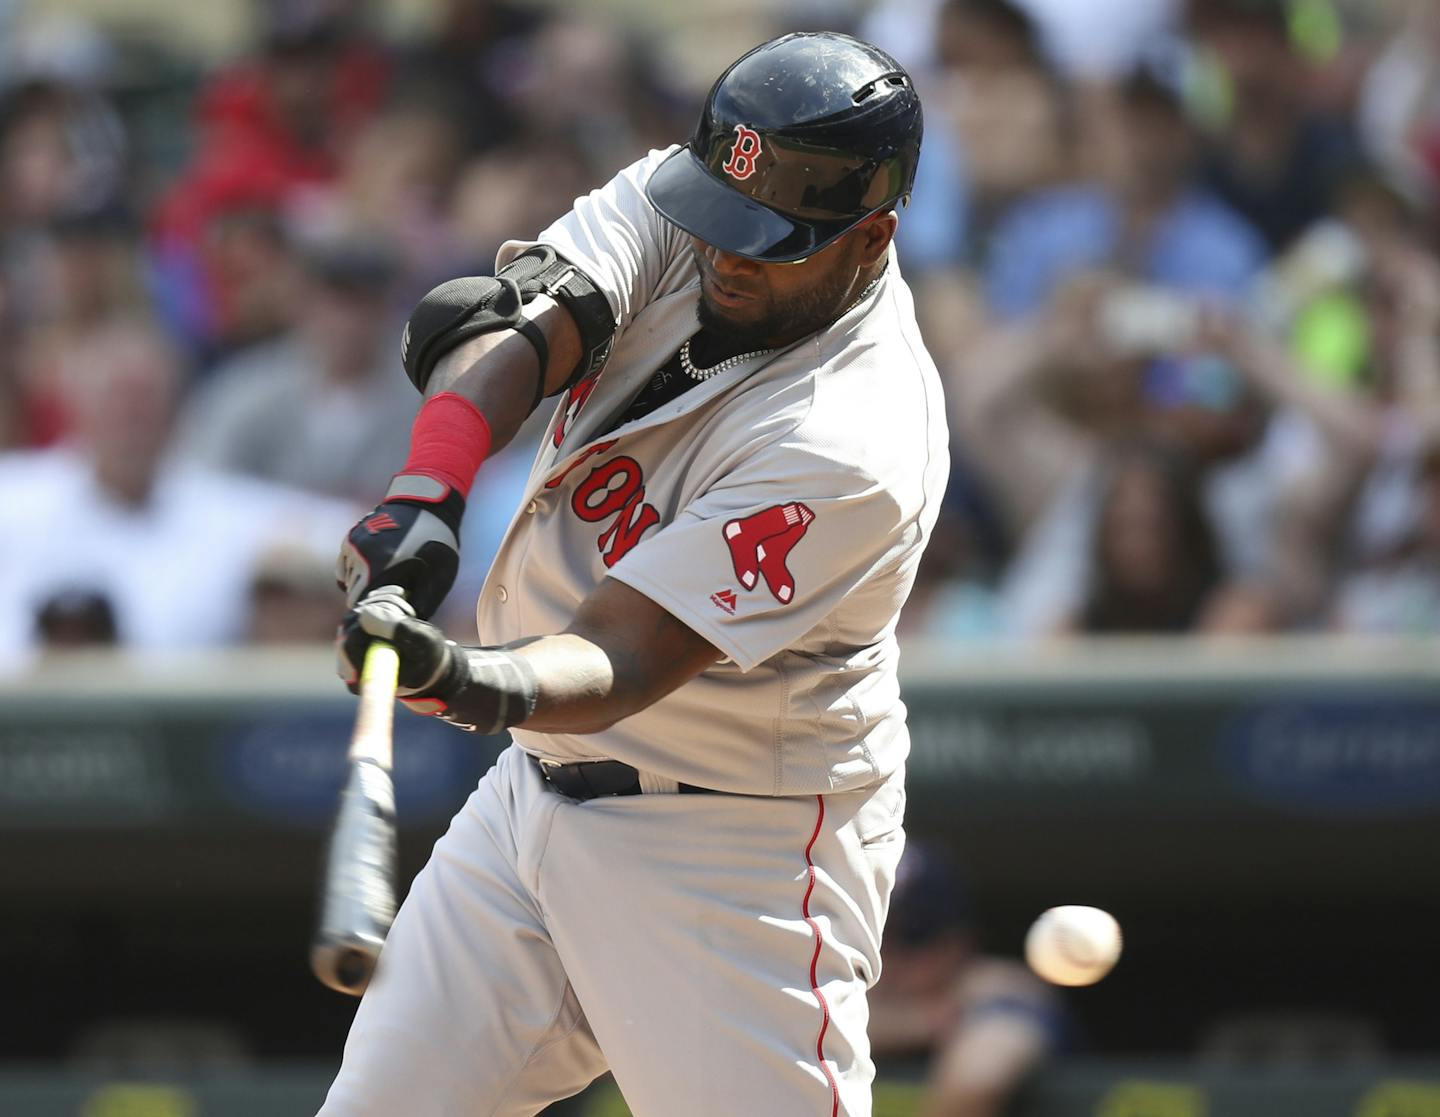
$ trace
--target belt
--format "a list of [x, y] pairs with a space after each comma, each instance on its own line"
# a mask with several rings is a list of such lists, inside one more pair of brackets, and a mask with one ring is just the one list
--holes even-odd
[[[601, 797], [638, 795], [642, 793], [639, 770], [632, 766], [616, 760], [562, 763], [531, 756], [541, 775], [556, 790], [570, 798], [583, 801]], [[677, 791], [682, 794], [702, 794], [717, 793], [701, 787], [680, 783]]]

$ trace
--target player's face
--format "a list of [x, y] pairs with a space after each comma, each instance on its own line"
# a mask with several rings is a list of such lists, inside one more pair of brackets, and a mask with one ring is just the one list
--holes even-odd
[[739, 349], [766, 348], [788, 344], [820, 329], [838, 317], [865, 286], [860, 274], [880, 259], [892, 238], [896, 220], [892, 212], [868, 220], [816, 254], [795, 264], [767, 264], [726, 253], [692, 237], [692, 253], [702, 281], [699, 314], [702, 327], [720, 334]]

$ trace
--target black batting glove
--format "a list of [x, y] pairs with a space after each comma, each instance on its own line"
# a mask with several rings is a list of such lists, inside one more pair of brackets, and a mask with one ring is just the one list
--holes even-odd
[[375, 587], [394, 586], [402, 589], [416, 617], [430, 618], [453, 586], [459, 563], [459, 528], [465, 505], [464, 497], [442, 481], [420, 474], [401, 474], [394, 478], [384, 501], [352, 528], [341, 548], [336, 571], [337, 581], [346, 594], [347, 605], [354, 609]]
[[358, 690], [359, 671], [369, 644], [376, 638], [389, 642], [396, 650], [399, 663], [397, 698], [415, 713], [437, 716], [467, 730], [493, 734], [525, 721], [536, 709], [538, 685], [534, 672], [525, 660], [506, 649], [462, 647], [447, 639], [437, 627], [417, 618], [405, 595], [397, 587], [387, 586], [370, 592], [344, 620], [337, 635], [337, 671], [353, 692]]
[[395, 648], [399, 662], [397, 696], [403, 701], [432, 695], [449, 681], [454, 666], [455, 644], [447, 639], [437, 627], [417, 618], [405, 594], [396, 586], [383, 586], [370, 592], [342, 621], [337, 638], [337, 672], [353, 692], [358, 690], [358, 678], [369, 644], [377, 638], [387, 641]]

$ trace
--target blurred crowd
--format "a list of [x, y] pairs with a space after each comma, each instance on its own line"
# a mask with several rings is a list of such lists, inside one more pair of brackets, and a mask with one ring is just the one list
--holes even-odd
[[[856, 31], [910, 67], [926, 98], [927, 134], [914, 201], [901, 215], [899, 257], [948, 392], [954, 467], [942, 521], [903, 624], [907, 636], [1015, 641], [1082, 633], [1325, 631], [1436, 634], [1440, 615], [1440, 9], [1426, 0], [816, 0], [803, 23]], [[686, 138], [710, 74], [683, 74], [661, 42], [573, 4], [438, 0], [424, 35], [386, 33], [379, 0], [255, 0], [257, 37], [220, 65], [45, 5], [12, 1], [0, 13], [0, 497], [15, 515], [0, 564], [0, 668], [26, 662], [48, 647], [114, 643], [140, 650], [329, 639], [341, 607], [330, 569], [340, 537], [403, 461], [417, 397], [397, 367], [399, 328], [418, 295], [446, 277], [489, 271], [502, 240], [532, 234], [643, 151]], [[517, 502], [537, 431], [483, 468], [465, 521], [465, 564], [443, 619], [457, 638], [474, 637], [468, 609]], [[777, 7], [753, 41], [790, 27]]]
[[901, 258], [919, 299], [923, 328], [945, 376], [956, 464], [941, 532], [907, 620], [912, 632], [957, 639], [1032, 639], [1068, 633], [1242, 633], [1291, 631], [1432, 635], [1440, 630], [1440, 273], [1434, 253], [1440, 156], [1440, 10], [1432, 3], [1277, 0], [945, 0], [885, 0], [862, 25], [875, 40], [892, 43], [927, 85], [927, 143], [914, 204], [900, 223]]

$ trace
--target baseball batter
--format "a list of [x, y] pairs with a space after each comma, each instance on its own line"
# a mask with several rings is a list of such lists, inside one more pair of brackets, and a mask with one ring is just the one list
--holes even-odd
[[[400, 652], [402, 697], [413, 709], [513, 740], [436, 845], [397, 917], [322, 1112], [327, 1117], [516, 1117], [533, 1114], [610, 1069], [636, 1117], [833, 1117], [871, 1112], [866, 992], [878, 977], [881, 929], [901, 848], [907, 732], [897, 684], [895, 625], [938, 509], [948, 467], [941, 386], [920, 339], [891, 242], [920, 151], [921, 108], [908, 76], [888, 55], [845, 35], [801, 33], [765, 43], [735, 62], [715, 84], [690, 143], [640, 159], [533, 241], [505, 244], [497, 277], [454, 280], [422, 299], [405, 331], [404, 367], [427, 397], [413, 430], [411, 459], [381, 504], [346, 539], [339, 568], [354, 608], [341, 632], [342, 669], [350, 680], [370, 638], [389, 638]], [[455, 646], [425, 621], [452, 583], [464, 496], [486, 452], [505, 443], [545, 395], [560, 396], [528, 487], [477, 604], [481, 648]]]

